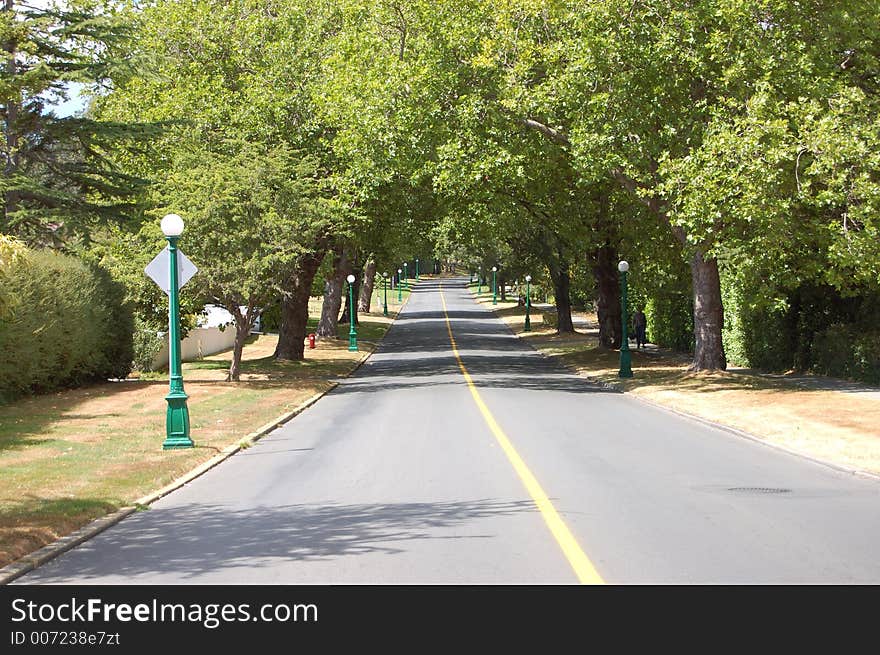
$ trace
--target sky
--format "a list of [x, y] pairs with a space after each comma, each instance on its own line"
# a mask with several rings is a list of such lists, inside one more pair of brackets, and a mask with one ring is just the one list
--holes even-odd
[[[56, 105], [48, 105], [58, 117], [67, 117], [85, 109], [86, 103], [85, 99], [80, 96], [80, 92], [85, 86], [78, 83], [71, 83], [67, 85], [69, 99]], [[64, 6], [64, 0], [27, 0], [27, 2], [20, 3], [33, 8], [44, 9], [52, 5], [57, 5]]]
[[85, 109], [86, 104], [86, 100], [80, 95], [80, 91], [84, 88], [84, 85], [77, 83], [69, 83], [67, 86], [69, 99], [56, 105], [48, 105], [58, 117], [67, 117]]

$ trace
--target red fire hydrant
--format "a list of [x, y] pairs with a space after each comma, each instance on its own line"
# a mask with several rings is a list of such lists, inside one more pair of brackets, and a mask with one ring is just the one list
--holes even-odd
[[316, 337], [315, 333], [311, 333], [309, 335], [308, 333], [309, 344], [309, 348], [313, 350], [316, 346]]

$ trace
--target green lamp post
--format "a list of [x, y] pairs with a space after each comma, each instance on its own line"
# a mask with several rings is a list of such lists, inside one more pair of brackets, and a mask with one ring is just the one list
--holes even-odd
[[493, 282], [492, 286], [493, 290], [493, 300], [492, 304], [495, 305], [497, 304], [497, 284], [496, 280], [497, 266], [492, 266], [493, 278]]
[[383, 313], [387, 318], [388, 314], [387, 293], [388, 273], [384, 271], [382, 275], [383, 279], [384, 300], [383, 303]]
[[398, 303], [402, 302], [402, 269], [399, 268], [397, 272], [398, 272]]
[[167, 403], [166, 422], [166, 438], [163, 444], [163, 449], [189, 448], [195, 446], [190, 437], [190, 424], [187, 403], [188, 397], [184, 390], [181, 363], [181, 354], [179, 330], [179, 311], [177, 245], [178, 240], [183, 231], [184, 225], [182, 218], [175, 214], [167, 214], [161, 221], [161, 229], [168, 242], [170, 267], [169, 274], [169, 379], [170, 389], [166, 399]]
[[357, 334], [355, 328], [355, 317], [356, 307], [354, 303], [353, 286], [356, 277], [350, 273], [347, 277], [347, 279], [349, 286], [349, 313], [350, 321], [349, 344], [348, 350], [354, 352], [358, 351], [357, 340]]
[[478, 276], [478, 295], [482, 293], [482, 268], [480, 267], [478, 271], [477, 278]]
[[415, 258], [415, 274], [416, 280], [420, 280], [420, 267], [419, 258]]
[[[403, 264], [404, 270], [404, 280], [408, 282], [408, 262], [404, 262]], [[409, 286], [407, 283], [407, 288], [409, 288]]]
[[619, 261], [618, 269], [621, 274], [621, 289], [622, 307], [621, 322], [622, 332], [620, 352], [620, 362], [619, 377], [624, 378], [630, 378], [634, 376], [631, 367], [631, 353], [629, 349], [627, 329], [628, 325], [627, 296], [627, 273], [629, 269], [629, 264], [625, 261]]
[[530, 283], [532, 279], [530, 275], [526, 275], [525, 279], [527, 283], [527, 295], [525, 305], [525, 322], [524, 331], [531, 331], [530, 312]]

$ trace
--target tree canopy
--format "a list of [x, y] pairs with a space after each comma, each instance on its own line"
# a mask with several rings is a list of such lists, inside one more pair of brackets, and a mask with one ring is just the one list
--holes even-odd
[[[327, 252], [349, 253], [356, 271], [371, 259], [380, 273], [419, 256], [452, 259], [484, 274], [494, 265], [509, 283], [528, 273], [552, 289], [561, 331], [572, 330], [571, 303], [590, 303], [599, 313], [601, 345], [619, 348], [622, 321], [616, 263], [630, 260], [634, 298], [648, 308], [649, 333], [665, 345], [694, 349], [693, 369], [725, 369], [729, 352], [742, 364], [811, 367], [813, 343], [835, 324], [854, 324], [880, 312], [880, 118], [880, 38], [878, 1], [669, 0], [339, 0], [191, 0], [107, 5], [68, 3], [65, 10], [15, 10], [8, 0], [4, 14], [7, 232], [25, 233], [34, 220], [50, 225], [53, 215], [126, 214], [121, 230], [143, 245], [161, 211], [179, 211], [192, 221], [192, 251], [206, 262], [202, 296], [256, 306], [279, 297], [284, 308], [278, 357], [302, 357], [303, 301]], [[63, 93], [63, 83], [75, 79], [102, 83], [89, 118], [55, 119], [44, 107], [45, 94]]]

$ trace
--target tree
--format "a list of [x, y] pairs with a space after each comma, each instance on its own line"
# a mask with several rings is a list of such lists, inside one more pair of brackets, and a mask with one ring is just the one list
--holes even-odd
[[96, 0], [73, 0], [46, 8], [5, 0], [0, 7], [0, 41], [4, 60], [0, 73], [0, 103], [4, 131], [1, 146], [3, 161], [3, 211], [0, 230], [14, 234], [32, 243], [59, 246], [72, 236], [88, 237], [90, 227], [108, 220], [118, 220], [136, 210], [135, 198], [146, 181], [123, 171], [110, 155], [110, 148], [138, 148], [157, 128], [138, 122], [99, 121], [88, 117], [57, 117], [51, 110], [51, 103], [66, 97], [68, 83], [100, 85], [124, 65], [119, 45], [128, 34], [128, 26], [109, 4]]
[[329, 31], [333, 31], [336, 9], [331, 2], [308, 3], [286, 2], [282, 6], [267, 0], [240, 0], [224, 2], [188, 0], [180, 3], [162, 3], [132, 10], [131, 19], [138, 29], [128, 48], [129, 57], [139, 62], [139, 68], [116, 75], [113, 92], [99, 100], [100, 115], [123, 120], [137, 116], [171, 125], [161, 139], [155, 140], [149, 153], [127, 162], [130, 169], [154, 180], [161, 180], [180, 143], [200, 143], [207, 152], [222, 153], [230, 139], [250, 145], [252, 152], [269, 153], [281, 148], [292, 155], [278, 160], [294, 167], [281, 176], [293, 180], [302, 179], [295, 166], [308, 160], [313, 183], [308, 204], [297, 206], [296, 214], [278, 214], [279, 223], [287, 225], [285, 252], [298, 252], [279, 287], [281, 299], [281, 325], [276, 355], [278, 359], [302, 359], [311, 283], [332, 236], [347, 215], [346, 203], [339, 198], [332, 158], [323, 140], [327, 133], [313, 103], [314, 84]]
[[361, 312], [369, 313], [371, 308], [371, 303], [374, 287], [377, 269], [377, 265], [374, 257], [371, 254], [367, 259], [364, 269], [363, 282], [360, 290], [357, 310]]
[[324, 285], [324, 293], [321, 314], [315, 334], [319, 337], [338, 339], [338, 325], [345, 279], [352, 271], [351, 261], [349, 253], [343, 245], [337, 244], [331, 251], [333, 255], [328, 267]]
[[[792, 222], [784, 201], [796, 184], [794, 161], [798, 148], [781, 158], [783, 122], [794, 117], [777, 110], [812, 97], [826, 97], [838, 78], [861, 76], [869, 80], [876, 69], [876, 37], [862, 27], [866, 7], [847, 9], [830, 2], [793, 3], [748, 1], [727, 4], [646, 2], [635, 5], [625, 1], [591, 3], [571, 18], [570, 40], [563, 50], [565, 57], [548, 82], [560, 102], [537, 128], [566, 140], [585, 178], [613, 177], [674, 234], [691, 266], [694, 299], [695, 369], [725, 368], [726, 361], [722, 339], [723, 315], [718, 257], [741, 249], [744, 244], [755, 252], [773, 250], [779, 231], [770, 216], [780, 217], [788, 233]], [[739, 200], [750, 197], [751, 211], [732, 210]], [[752, 122], [747, 117], [763, 106], [762, 118]], [[757, 129], [750, 138], [744, 130], [749, 122]]]
[[305, 221], [315, 196], [315, 162], [292, 153], [283, 144], [267, 150], [260, 146], [234, 141], [226, 144], [222, 152], [213, 152], [194, 144], [177, 152], [171, 173], [161, 185], [163, 204], [184, 214], [187, 225], [185, 236], [186, 249], [199, 268], [195, 283], [201, 295], [208, 301], [225, 307], [233, 317], [236, 333], [228, 379], [237, 382], [240, 376], [242, 348], [262, 308], [278, 296], [304, 250], [290, 235], [297, 220]]

